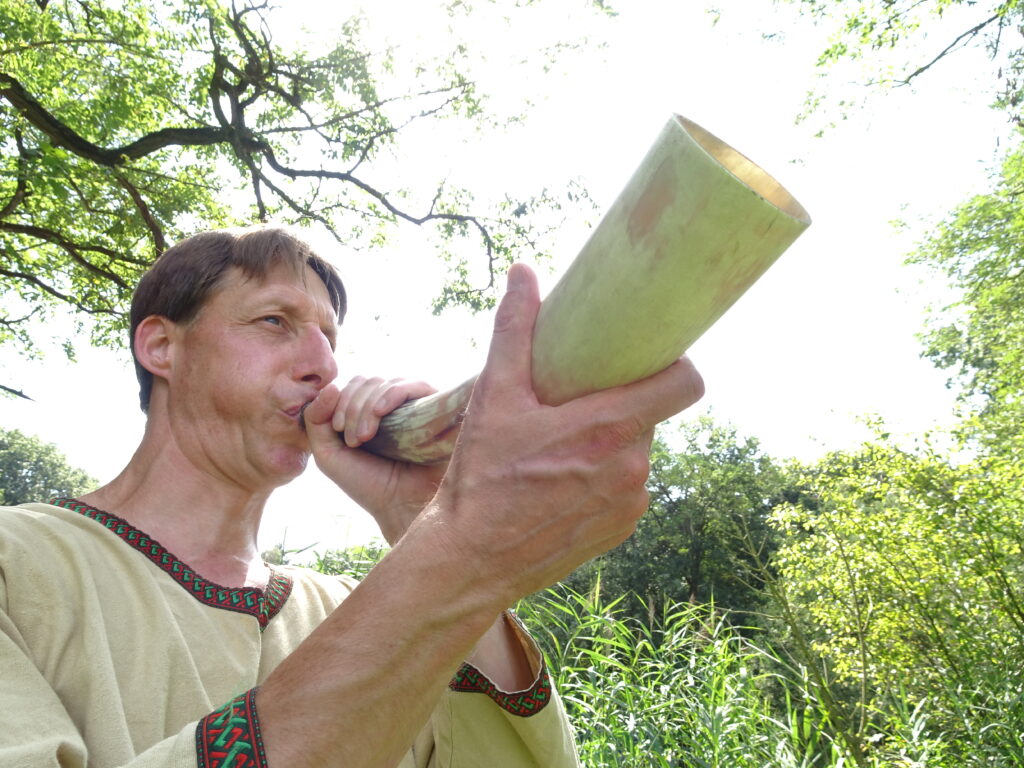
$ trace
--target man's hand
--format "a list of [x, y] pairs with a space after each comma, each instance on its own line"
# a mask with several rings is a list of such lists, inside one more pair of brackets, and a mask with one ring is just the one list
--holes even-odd
[[[478, 647], [473, 659], [508, 668], [511, 685], [517, 685], [516, 654], [493, 619], [517, 599], [559, 579], [579, 564], [628, 537], [647, 505], [648, 454], [654, 425], [695, 402], [703, 392], [702, 380], [686, 358], [658, 374], [635, 384], [589, 395], [554, 408], [538, 403], [531, 384], [532, 329], [540, 302], [535, 276], [519, 264], [509, 272], [509, 289], [499, 308], [487, 365], [477, 381], [449, 469], [434, 497], [388, 554], [318, 629], [262, 683], [258, 699], [269, 764], [308, 768], [333, 763], [355, 766], [397, 765], [429, 717], [459, 664]], [[348, 488], [374, 488], [373, 499], [389, 496], [373, 483], [360, 485], [355, 474], [384, 460], [367, 455], [357, 461], [335, 434], [334, 415], [348, 409], [339, 405], [341, 393], [328, 392], [306, 410], [314, 452], [325, 471]], [[431, 470], [405, 466], [404, 472]]]
[[515, 265], [509, 273], [509, 289], [498, 310], [488, 360], [474, 390], [450, 467], [433, 502], [413, 527], [435, 526], [429, 537], [437, 536], [483, 581], [493, 579], [505, 593], [506, 604], [562, 578], [575, 567], [629, 537], [646, 508], [650, 445], [655, 425], [696, 402], [703, 394], [703, 381], [685, 356], [662, 372], [638, 382], [586, 396], [553, 408], [538, 403], [531, 384], [532, 332], [540, 302], [535, 275], [523, 265]]
[[341, 390], [332, 383], [323, 389], [303, 414], [314, 458], [320, 470], [374, 517], [387, 541], [393, 545], [403, 535], [408, 526], [434, 495], [447, 465], [420, 466], [390, 461], [357, 448], [376, 434], [381, 418], [409, 400], [432, 394], [436, 390], [424, 382], [355, 377]]

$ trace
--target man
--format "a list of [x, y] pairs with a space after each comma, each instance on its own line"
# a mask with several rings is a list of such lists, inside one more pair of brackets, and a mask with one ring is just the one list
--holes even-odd
[[[375, 433], [381, 415], [430, 390], [424, 384], [356, 379], [342, 390], [333, 384], [336, 324], [345, 314], [345, 292], [333, 270], [300, 241], [278, 229], [198, 234], [167, 251], [141, 282], [132, 309], [132, 346], [148, 422], [139, 448], [120, 476], [83, 498], [4, 509], [0, 523], [0, 767], [264, 766], [286, 768], [333, 766], [571, 766], [577, 763], [569, 729], [534, 644], [506, 609], [521, 597], [555, 582], [581, 563], [625, 539], [646, 507], [647, 458], [653, 426], [699, 399], [702, 380], [685, 358], [653, 378], [551, 408], [538, 404], [530, 385], [530, 345], [539, 299], [535, 277], [524, 266], [513, 266], [496, 319], [488, 360], [474, 391], [454, 455], [446, 469], [397, 464], [357, 449]], [[301, 474], [311, 453], [321, 471], [372, 514], [394, 549], [358, 586], [299, 569], [264, 565], [255, 542], [261, 514], [270, 492]]]

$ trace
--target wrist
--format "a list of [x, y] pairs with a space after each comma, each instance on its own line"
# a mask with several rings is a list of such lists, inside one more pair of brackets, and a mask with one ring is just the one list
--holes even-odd
[[437, 581], [431, 587], [447, 593], [448, 597], [441, 600], [444, 604], [463, 606], [465, 611], [481, 614], [485, 620], [476, 637], [481, 636], [500, 614], [522, 596], [516, 593], [509, 578], [495, 567], [495, 558], [489, 543], [474, 535], [467, 517], [454, 512], [455, 506], [440, 492], [414, 520], [396, 548], [407, 561], [418, 566], [428, 566], [432, 575], [427, 577]]

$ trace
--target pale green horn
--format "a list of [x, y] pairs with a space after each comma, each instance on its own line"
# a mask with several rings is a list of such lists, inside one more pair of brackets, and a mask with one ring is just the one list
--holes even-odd
[[[685, 352], [758, 279], [811, 223], [807, 212], [776, 180], [740, 153], [688, 119], [677, 115], [671, 118], [636, 171], [559, 282], [542, 303], [533, 339], [533, 381], [538, 400], [554, 406], [587, 393], [636, 381], [664, 369]], [[405, 404], [383, 420], [377, 436], [364, 447], [377, 454], [416, 463], [443, 462], [453, 451], [459, 423], [472, 393], [472, 379], [451, 390]]]

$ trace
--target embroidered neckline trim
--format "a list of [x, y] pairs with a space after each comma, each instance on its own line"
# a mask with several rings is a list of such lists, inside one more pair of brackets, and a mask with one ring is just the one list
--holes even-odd
[[123, 519], [72, 498], [51, 499], [51, 504], [80, 514], [97, 522], [116, 535], [127, 544], [145, 556], [196, 599], [205, 605], [250, 615], [257, 619], [262, 632], [273, 617], [280, 611], [290, 594], [292, 587], [292, 578], [271, 568], [271, 577], [265, 590], [254, 587], [228, 588], [205, 579], [155, 540]]

